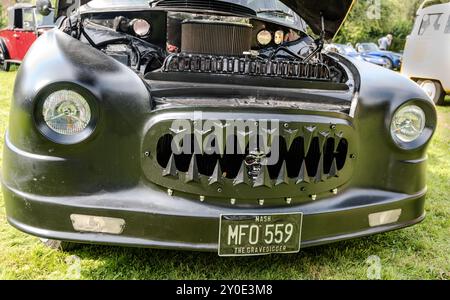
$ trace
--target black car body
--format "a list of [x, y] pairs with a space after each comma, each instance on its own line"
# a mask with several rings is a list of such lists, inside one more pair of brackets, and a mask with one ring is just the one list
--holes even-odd
[[[59, 29], [48, 32], [33, 45], [17, 76], [3, 159], [3, 185], [8, 221], [22, 231], [44, 238], [68, 241], [146, 247], [217, 251], [226, 222], [252, 220], [277, 223], [287, 214], [296, 220], [295, 234], [303, 248], [407, 227], [423, 220], [426, 189], [426, 149], [436, 127], [435, 106], [417, 85], [396, 73], [336, 54], [321, 54], [323, 40], [332, 38], [344, 20], [353, 1], [258, 1], [258, 7], [267, 7], [257, 14], [250, 1], [143, 1], [117, 2], [95, 0], [68, 14], [72, 1], [59, 1], [57, 8]], [[224, 255], [258, 254], [299, 251], [262, 242], [264, 249], [245, 248], [220, 253]], [[173, 141], [181, 135], [176, 145], [190, 149], [211, 137], [218, 152], [176, 152]], [[228, 134], [221, 135], [234, 121], [247, 123]], [[265, 147], [248, 144], [257, 131], [258, 140], [268, 141]], [[319, 37], [314, 39], [305, 33], [304, 20]], [[268, 164], [275, 152], [273, 146], [278, 148], [278, 160]], [[258, 228], [250, 224], [236, 228]], [[181, 125], [193, 126], [191, 131]]]

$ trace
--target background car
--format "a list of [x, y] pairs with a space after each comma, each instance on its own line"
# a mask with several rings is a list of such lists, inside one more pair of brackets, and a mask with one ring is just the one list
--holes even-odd
[[36, 9], [32, 4], [20, 3], [8, 8], [8, 23], [7, 28], [0, 30], [0, 68], [5, 71], [9, 71], [11, 64], [20, 64], [31, 46], [38, 37], [46, 31], [54, 27], [53, 18], [53, 14], [52, 13], [47, 16], [44, 16], [36, 13]]
[[419, 84], [436, 104], [442, 105], [446, 94], [450, 93], [450, 74], [448, 71], [450, 68], [450, 57], [449, 53], [450, 45], [450, 3], [434, 5], [426, 7], [424, 6], [430, 1], [425, 1], [419, 9], [417, 13], [416, 21], [410, 36], [408, 36], [405, 50], [404, 63], [402, 69], [402, 74], [415, 81]]
[[388, 63], [387, 62], [384, 58], [376, 56], [372, 56], [368, 54], [362, 53], [363, 54], [358, 53], [352, 45], [336, 44], [328, 44], [325, 48], [327, 51], [336, 52], [340, 54], [344, 55], [371, 63], [384, 67], [388, 67]]
[[403, 57], [402, 54], [389, 51], [380, 50], [378, 46], [374, 43], [360, 43], [356, 45], [356, 48], [359, 53], [367, 55], [380, 57], [385, 59], [387, 63], [387, 68], [394, 70], [397, 70], [401, 68], [402, 62]]

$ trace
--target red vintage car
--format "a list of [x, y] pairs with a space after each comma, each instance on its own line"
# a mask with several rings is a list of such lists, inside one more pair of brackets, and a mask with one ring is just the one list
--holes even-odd
[[53, 13], [50, 13], [47, 17], [37, 13], [34, 5], [21, 3], [8, 8], [8, 23], [7, 28], [0, 30], [0, 68], [5, 71], [9, 71], [11, 65], [21, 63], [28, 50], [37, 38], [46, 31], [54, 27]]

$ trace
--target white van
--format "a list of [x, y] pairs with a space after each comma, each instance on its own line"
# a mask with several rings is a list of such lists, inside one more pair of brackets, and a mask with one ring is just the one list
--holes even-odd
[[417, 82], [427, 93], [434, 102], [439, 105], [444, 103], [445, 95], [450, 93], [450, 3], [430, 5], [434, 1], [427, 0], [420, 6], [412, 33], [408, 36], [405, 48], [402, 70], [402, 74]]

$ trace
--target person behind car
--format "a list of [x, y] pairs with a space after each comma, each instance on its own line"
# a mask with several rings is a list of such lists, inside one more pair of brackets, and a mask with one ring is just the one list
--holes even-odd
[[387, 51], [391, 45], [393, 40], [393, 36], [392, 34], [388, 34], [388, 35], [379, 39], [378, 42], [380, 50], [382, 50]]

